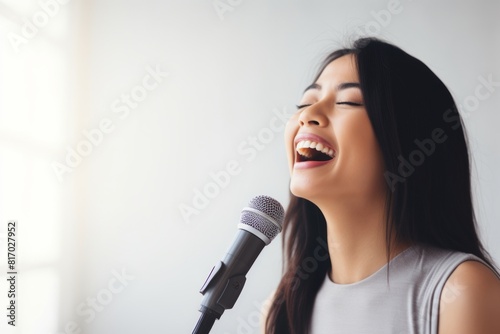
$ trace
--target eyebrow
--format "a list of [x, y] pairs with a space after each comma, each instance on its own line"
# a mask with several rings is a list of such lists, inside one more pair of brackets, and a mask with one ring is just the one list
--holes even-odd
[[[337, 91], [349, 88], [357, 88], [361, 89], [360, 84], [356, 82], [343, 82], [345, 83], [340, 83], [336, 88]], [[303, 93], [307, 92], [309, 90], [313, 89], [317, 90], [321, 90], [322, 88], [322, 86], [316, 83], [313, 83], [306, 88]]]

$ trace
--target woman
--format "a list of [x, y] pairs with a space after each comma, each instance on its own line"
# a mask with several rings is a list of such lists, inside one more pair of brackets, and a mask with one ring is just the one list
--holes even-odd
[[292, 193], [284, 224], [284, 274], [273, 298], [266, 317], [265, 330], [266, 334], [379, 333], [500, 334], [500, 274], [478, 238], [471, 196], [469, 156], [463, 124], [452, 97], [440, 79], [422, 62], [394, 46], [374, 38], [362, 38], [355, 42], [353, 48], [335, 51], [325, 59], [316, 78], [304, 93], [297, 112], [287, 124], [285, 138], [291, 176], [290, 189]]

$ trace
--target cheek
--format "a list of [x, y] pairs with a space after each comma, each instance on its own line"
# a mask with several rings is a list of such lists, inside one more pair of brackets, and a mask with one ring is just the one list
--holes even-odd
[[367, 115], [365, 114], [345, 121], [340, 130], [338, 141], [343, 144], [341, 148], [345, 153], [349, 166], [349, 170], [359, 178], [365, 181], [379, 178], [383, 169], [383, 161], [378, 143]]
[[360, 137], [361, 145], [361, 153], [365, 161], [370, 164], [372, 170], [375, 175], [379, 175], [381, 170], [383, 167], [383, 159], [381, 154], [379, 145], [370, 122], [366, 119], [366, 124], [364, 124]]

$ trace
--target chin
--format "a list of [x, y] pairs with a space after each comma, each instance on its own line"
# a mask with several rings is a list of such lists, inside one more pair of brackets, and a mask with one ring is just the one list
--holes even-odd
[[290, 183], [290, 191], [294, 196], [306, 199], [314, 203], [314, 199], [318, 198], [320, 194], [318, 192], [318, 188], [317, 184], [316, 186], [310, 183], [300, 182], [294, 181], [292, 177], [292, 179]]

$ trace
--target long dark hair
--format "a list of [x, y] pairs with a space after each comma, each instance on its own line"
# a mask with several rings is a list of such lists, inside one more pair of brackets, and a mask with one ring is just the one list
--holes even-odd
[[[471, 195], [470, 160], [464, 126], [456, 105], [449, 91], [439, 78], [422, 62], [395, 46], [375, 38], [360, 38], [353, 43], [353, 47], [338, 50], [328, 55], [321, 65], [314, 82], [326, 66], [337, 58], [350, 54], [355, 56], [365, 106], [386, 165], [383, 177], [387, 180], [386, 211], [386, 254], [389, 263], [392, 240], [423, 244], [476, 255], [498, 271], [490, 255], [484, 248], [478, 236]], [[330, 260], [326, 257], [318, 257], [318, 245], [326, 245], [326, 221], [318, 207], [310, 201], [292, 195], [286, 214], [283, 232], [284, 272], [277, 289], [266, 320], [266, 334], [301, 334], [308, 333], [315, 297], [330, 267]]]

